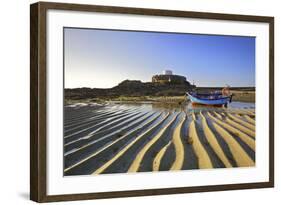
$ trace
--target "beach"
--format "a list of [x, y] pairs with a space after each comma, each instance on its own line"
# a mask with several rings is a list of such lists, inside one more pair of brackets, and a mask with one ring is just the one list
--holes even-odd
[[[248, 167], [255, 166], [255, 103], [235, 101], [226, 108], [192, 107], [190, 103], [185, 101], [176, 98], [163, 98], [156, 100], [126, 100], [105, 101], [99, 102], [95, 101], [71, 102], [67, 103], [64, 108], [64, 176], [80, 175], [145, 172], [223, 168]], [[167, 100], [173, 102], [168, 104]], [[165, 103], [161, 103], [165, 99]]]

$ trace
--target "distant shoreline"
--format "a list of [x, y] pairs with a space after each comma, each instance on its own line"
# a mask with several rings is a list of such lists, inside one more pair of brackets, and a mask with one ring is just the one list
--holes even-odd
[[[183, 104], [186, 100], [186, 92], [194, 90], [204, 93], [208, 93], [215, 90], [222, 90], [223, 87], [196, 87], [195, 85], [191, 85], [188, 81], [174, 81], [168, 82], [164, 81], [156, 82], [142, 82], [138, 80], [124, 80], [116, 86], [112, 88], [105, 89], [95, 88], [82, 88], [64, 89], [64, 96], [66, 103], [73, 101], [79, 102], [84, 101], [90, 101], [94, 102], [105, 101], [122, 101], [135, 102], [146, 101], [150, 102], [171, 103]], [[250, 102], [255, 102], [255, 87], [231, 87], [230, 90], [234, 94], [233, 101]]]
[[[254, 91], [257, 89], [254, 87], [230, 87], [230, 90], [233, 91]], [[223, 89], [225, 87], [196, 87], [196, 90], [219, 90]]]
[[[144, 102], [157, 103], [176, 104], [180, 105], [185, 103], [188, 102], [188, 101], [185, 95], [181, 95], [183, 96], [129, 96], [109, 97], [100, 97], [102, 98], [97, 97], [93, 98], [73, 99], [65, 98], [65, 104], [70, 104], [82, 102], [86, 102], [90, 103], [91, 102], [104, 103], [110, 101], [115, 101], [127, 103], [139, 103]], [[233, 99], [233, 101], [255, 103], [255, 91], [241, 91], [237, 90], [236, 92], [235, 90], [231, 92], [234, 94]]]
[[[84, 89], [93, 89], [106, 90], [114, 88], [115, 87], [109, 88], [103, 88], [87, 87], [77, 87], [73, 88], [64, 88], [65, 90], [69, 90]], [[256, 88], [252, 86], [248, 87], [231, 87], [230, 86], [231, 90], [236, 90], [251, 91], [255, 91]], [[225, 87], [207, 87], [201, 86], [203, 87], [198, 86], [198, 87], [195, 88], [201, 90], [204, 90], [202, 89], [207, 90], [219, 90]]]

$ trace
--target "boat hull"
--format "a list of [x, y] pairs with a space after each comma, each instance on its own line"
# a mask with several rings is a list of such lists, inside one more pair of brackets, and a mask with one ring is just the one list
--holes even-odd
[[222, 107], [226, 104], [203, 104], [192, 102], [191, 103], [193, 107], [201, 107], [203, 106], [206, 107]]
[[187, 93], [191, 102], [193, 103], [191, 104], [203, 105], [220, 106], [225, 105], [229, 102], [231, 97], [223, 97], [216, 99], [201, 99], [192, 95], [188, 93]]

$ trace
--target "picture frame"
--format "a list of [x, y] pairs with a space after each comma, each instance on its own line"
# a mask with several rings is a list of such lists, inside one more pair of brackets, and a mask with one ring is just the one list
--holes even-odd
[[[30, 5], [30, 199], [37, 202], [45, 202], [96, 199], [107, 198], [140, 196], [202, 192], [245, 189], [274, 187], [274, 17], [211, 13], [202, 12], [149, 9], [140, 8], [118, 7], [91, 5], [41, 2]], [[128, 16], [153, 17], [162, 18], [165, 24], [166, 18], [205, 20], [212, 21], [221, 21], [225, 23], [232, 22], [241, 23], [241, 22], [266, 25], [268, 29], [266, 34], [268, 43], [268, 57], [268, 68], [264, 68], [268, 74], [268, 86], [266, 99], [268, 100], [268, 114], [267, 118], [264, 122], [268, 128], [268, 134], [266, 137], [268, 140], [268, 155], [266, 168], [268, 176], [266, 180], [250, 182], [228, 183], [221, 183], [209, 185], [179, 186], [164, 187], [158, 188], [144, 188], [128, 190], [89, 192], [85, 192], [54, 194], [49, 194], [48, 189], [49, 185], [48, 180], [50, 169], [48, 165], [51, 159], [48, 155], [48, 137], [51, 132], [48, 124], [49, 108], [50, 100], [49, 96], [51, 91], [48, 87], [48, 83], [51, 77], [48, 67], [50, 65], [49, 58], [48, 44], [52, 41], [48, 27], [55, 18], [48, 16], [50, 11], [59, 11], [65, 13], [80, 12], [86, 14], [96, 13], [101, 14], [114, 14], [123, 16], [122, 18]], [[54, 170], [57, 172], [63, 177], [60, 170]], [[166, 28], [168, 26], [166, 21]], [[61, 34], [60, 39], [62, 36], [62, 29]]]

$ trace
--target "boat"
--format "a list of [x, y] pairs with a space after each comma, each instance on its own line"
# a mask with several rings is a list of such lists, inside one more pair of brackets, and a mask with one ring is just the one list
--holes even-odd
[[200, 94], [196, 92], [188, 92], [186, 93], [190, 100], [193, 106], [194, 105], [199, 105], [218, 106], [223, 106], [227, 107], [228, 103], [231, 103], [233, 94], [225, 95], [222, 94], [222, 92], [216, 92], [208, 94]]

